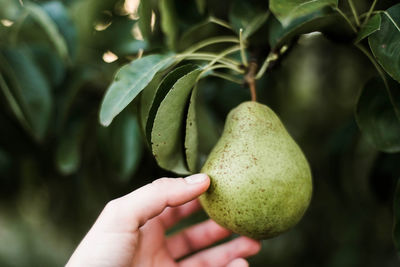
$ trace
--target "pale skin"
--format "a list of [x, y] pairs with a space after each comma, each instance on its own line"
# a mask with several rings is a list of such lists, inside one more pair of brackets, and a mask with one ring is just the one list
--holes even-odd
[[197, 198], [209, 188], [210, 181], [206, 174], [198, 174], [184, 178], [161, 178], [122, 197], [109, 202], [103, 210], [95, 223], [81, 242], [67, 263], [68, 267], [83, 266], [99, 266], [103, 267], [114, 266], [122, 267], [129, 266], [197, 267], [217, 266], [240, 267], [249, 265], [245, 258], [258, 253], [260, 249], [260, 242], [246, 237], [239, 237], [214, 247], [208, 247], [216, 242], [231, 235], [230, 231], [209, 220], [200, 223], [183, 230], [171, 236], [166, 236], [165, 232], [179, 221], [201, 208]]

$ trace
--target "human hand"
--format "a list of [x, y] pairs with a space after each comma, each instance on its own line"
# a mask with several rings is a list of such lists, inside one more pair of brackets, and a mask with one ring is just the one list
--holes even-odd
[[109, 202], [85, 237], [81, 242], [67, 263], [68, 267], [81, 266], [152, 266], [173, 267], [178, 266], [187, 267], [227, 266], [232, 267], [249, 266], [244, 258], [256, 254], [260, 249], [260, 243], [247, 237], [240, 237], [220, 245], [197, 252], [230, 235], [230, 231], [220, 226], [211, 220], [199, 223], [169, 237], [165, 237], [166, 230], [201, 207], [196, 198], [206, 191], [210, 184], [209, 178], [204, 174], [197, 174], [184, 178], [161, 178], [122, 197]]

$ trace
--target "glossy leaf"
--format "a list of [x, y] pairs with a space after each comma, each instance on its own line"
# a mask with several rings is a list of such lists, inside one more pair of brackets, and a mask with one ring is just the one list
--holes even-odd
[[202, 70], [200, 69], [196, 69], [185, 75], [176, 82], [166, 96], [159, 107], [155, 118], [151, 135], [152, 148], [153, 154], [157, 161], [160, 167], [174, 172], [180, 174], [188, 174], [189, 172], [186, 165], [185, 154], [183, 147], [183, 133], [185, 125], [184, 120], [187, 102], [193, 87], [196, 83]]
[[23, 126], [34, 136], [36, 140], [40, 141], [44, 136], [48, 126], [51, 114], [52, 102], [49, 85], [37, 66], [30, 56], [27, 50], [17, 50], [4, 50], [0, 55], [0, 60], [1, 64], [0, 68], [4, 78], [8, 81], [7, 85], [8, 89], [13, 96], [13, 100], [8, 98], [10, 106]]
[[315, 31], [319, 31], [323, 30], [326, 26], [331, 25], [335, 25], [339, 19], [337, 14], [332, 14], [331, 9], [323, 9], [315, 12], [295, 19], [285, 26], [280, 23], [275, 17], [271, 16], [268, 22], [268, 37], [270, 46], [274, 49], [279, 47], [290, 42], [294, 38], [298, 35]]
[[199, 139], [198, 135], [197, 114], [197, 102], [198, 86], [195, 86], [191, 94], [189, 105], [186, 122], [185, 141], [184, 145], [185, 147], [185, 151], [186, 159], [189, 171], [193, 173], [197, 172], [198, 168], [198, 153]]
[[165, 35], [167, 40], [167, 44], [170, 49], [174, 49], [175, 47], [176, 40], [178, 35], [178, 23], [177, 19], [178, 17], [175, 8], [175, 2], [172, 0], [161, 0], [159, 4], [161, 19], [161, 28]]
[[146, 92], [143, 97], [149, 98], [146, 100], [149, 107], [145, 108], [150, 110], [148, 112], [146, 124], [146, 131], [145, 131], [148, 142], [151, 143], [151, 135], [155, 118], [159, 107], [161, 103], [165, 97], [177, 81], [184, 76], [198, 67], [192, 64], [188, 64], [183, 66], [182, 66], [175, 69], [166, 75], [163, 80], [159, 84], [154, 93]]
[[100, 112], [100, 121], [102, 125], [107, 126], [111, 123], [114, 118], [149, 84], [157, 72], [169, 66], [175, 62], [175, 56], [171, 54], [165, 55], [156, 55], [151, 55], [132, 61], [131, 63], [124, 66], [116, 73], [114, 80], [109, 87], [103, 99]]
[[31, 16], [34, 18], [47, 34], [49, 38], [52, 42], [56, 50], [61, 57], [61, 58], [66, 59], [68, 56], [68, 47], [66, 41], [58, 29], [57, 25], [45, 10], [40, 6], [32, 2], [27, 2], [24, 6]]
[[259, 29], [267, 20], [269, 16], [269, 14], [266, 10], [264, 13], [259, 14], [253, 18], [250, 22], [244, 29], [243, 34], [243, 38], [247, 39], [249, 37]]
[[269, 6], [271, 11], [285, 27], [292, 21], [297, 18], [311, 14], [327, 6], [338, 6], [338, 0], [289, 0], [285, 1], [279, 0], [269, 0]]
[[231, 9], [229, 13], [230, 21], [238, 33], [240, 29], [243, 29], [243, 38], [246, 39], [258, 30], [267, 20], [269, 13], [266, 6], [262, 7], [252, 5], [251, 2], [245, 1], [235, 1], [233, 4]]
[[400, 82], [400, 4], [398, 4], [385, 11], [380, 13], [381, 17], [381, 24], [380, 29], [371, 34], [368, 39], [372, 52], [386, 72], [394, 79]]
[[393, 208], [394, 212], [394, 218], [393, 237], [394, 243], [396, 247], [398, 255], [400, 256], [400, 177], [397, 182], [396, 191], [395, 189]]
[[398, 110], [400, 107], [400, 93], [392, 94], [393, 93], [400, 92], [400, 87], [396, 82], [390, 83], [391, 94], [392, 102], [389, 97], [388, 93], [382, 80], [378, 78], [374, 78], [365, 85], [359, 98], [356, 110], [356, 120], [363, 134], [369, 142], [381, 151], [392, 153], [400, 151], [400, 121], [396, 114], [393, 103]]
[[380, 29], [381, 23], [381, 16], [380, 14], [376, 14], [376, 15], [370, 18], [368, 22], [364, 25], [358, 33], [356, 38], [355, 43], [357, 43], [371, 35], [373, 33]]

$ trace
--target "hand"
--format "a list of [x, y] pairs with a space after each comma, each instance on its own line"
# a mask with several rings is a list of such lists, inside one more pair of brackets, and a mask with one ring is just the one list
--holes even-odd
[[226, 243], [194, 253], [213, 244], [219, 240], [229, 236], [231, 232], [210, 220], [197, 224], [169, 237], [165, 237], [165, 231], [183, 218], [188, 216], [201, 207], [196, 198], [208, 189], [210, 182], [209, 178], [204, 174], [198, 174], [184, 178], [161, 178], [122, 197], [108, 203], [94, 224], [71, 257], [67, 265], [71, 267], [76, 266], [153, 266], [170, 267], [181, 266], [185, 267], [227, 266], [231, 267], [248, 266], [247, 261], [243, 258], [256, 254], [260, 249], [260, 243], [247, 237], [239, 237]]

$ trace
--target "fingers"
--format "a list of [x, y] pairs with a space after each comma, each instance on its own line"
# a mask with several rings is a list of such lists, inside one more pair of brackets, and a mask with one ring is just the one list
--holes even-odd
[[227, 243], [205, 250], [187, 258], [181, 261], [180, 264], [181, 267], [195, 267], [199, 266], [203, 267], [210, 266], [225, 266], [230, 263], [237, 258], [245, 258], [258, 253], [261, 247], [260, 242], [254, 240], [246, 237], [239, 237]]
[[173, 207], [181, 205], [194, 199], [206, 191], [210, 183], [208, 176], [204, 174], [197, 174], [184, 178], [161, 178], [136, 190], [131, 193], [108, 203], [99, 218], [94, 227], [107, 231], [128, 232], [134, 232], [148, 220], [158, 215], [167, 207]]
[[159, 216], [159, 218], [162, 222], [165, 229], [166, 230], [173, 226], [174, 225], [182, 219], [187, 217], [193, 213], [201, 208], [200, 202], [196, 199], [177, 207], [167, 207]]
[[220, 226], [212, 220], [208, 220], [198, 224], [184, 230], [168, 238], [166, 242], [168, 250], [169, 250], [171, 255], [174, 259], [178, 259], [182, 257], [198, 250], [206, 247], [224, 238], [228, 237], [231, 233], [230, 231]]
[[248, 262], [244, 259], [243, 258], [239, 258], [237, 259], [236, 259], [230, 262], [226, 267], [247, 267], [249, 266]]

